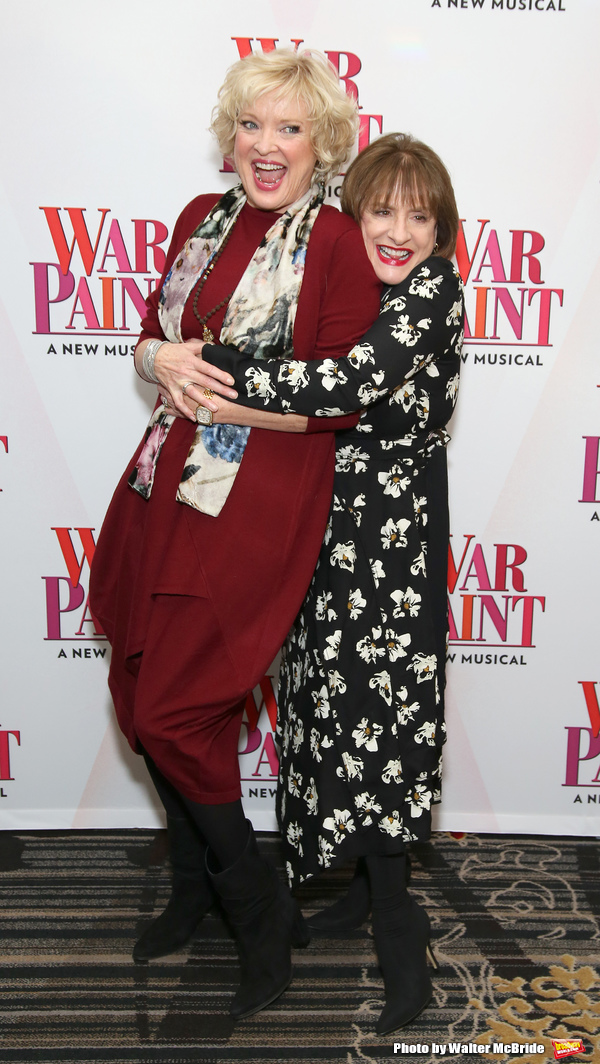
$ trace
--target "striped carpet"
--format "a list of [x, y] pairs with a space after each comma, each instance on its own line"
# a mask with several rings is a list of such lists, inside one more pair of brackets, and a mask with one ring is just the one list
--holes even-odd
[[[227, 1007], [238, 978], [233, 942], [218, 914], [206, 918], [192, 947], [175, 956], [136, 966], [130, 956], [133, 943], [149, 917], [163, 908], [169, 894], [164, 832], [130, 831], [0, 833], [0, 929], [3, 958], [0, 1004], [0, 1061], [72, 1064], [165, 1064], [202, 1061], [217, 1064], [285, 1062], [433, 1061], [446, 1060], [554, 1061], [553, 1041], [583, 1040], [584, 1053], [566, 1059], [600, 1062], [600, 849], [595, 839], [510, 836], [434, 836], [433, 843], [413, 848], [412, 892], [429, 912], [439, 968], [432, 1005], [407, 1029], [381, 1040], [374, 1033], [374, 1022], [383, 1004], [382, 985], [369, 929], [313, 940], [308, 949], [294, 953], [295, 977], [285, 996], [267, 1010], [235, 1025], [228, 1016]], [[350, 874], [340, 869], [308, 887], [300, 895], [306, 912], [335, 900]], [[262, 836], [261, 847], [278, 859], [276, 837]]]

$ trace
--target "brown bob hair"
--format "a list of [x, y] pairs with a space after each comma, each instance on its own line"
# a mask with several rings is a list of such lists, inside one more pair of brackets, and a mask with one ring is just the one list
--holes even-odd
[[450, 259], [455, 251], [459, 222], [458, 212], [450, 176], [439, 156], [429, 147], [409, 134], [392, 133], [383, 136], [366, 147], [350, 165], [342, 186], [341, 197], [341, 209], [360, 223], [362, 213], [375, 204], [385, 206], [398, 196], [410, 205], [431, 211], [437, 222], [437, 255]]

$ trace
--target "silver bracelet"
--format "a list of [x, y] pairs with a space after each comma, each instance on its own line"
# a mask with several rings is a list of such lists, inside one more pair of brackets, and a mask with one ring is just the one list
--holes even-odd
[[159, 349], [166, 341], [162, 341], [154, 339], [149, 341], [144, 351], [142, 362], [142, 369], [146, 378], [156, 383], [160, 383], [159, 379], [156, 375], [154, 369], [154, 364], [157, 353]]

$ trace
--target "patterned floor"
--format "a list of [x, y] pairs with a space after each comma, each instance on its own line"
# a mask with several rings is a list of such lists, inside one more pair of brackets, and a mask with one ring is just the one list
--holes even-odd
[[[459, 840], [443, 833], [413, 851], [412, 891], [429, 911], [439, 968], [432, 1005], [408, 1029], [382, 1040], [374, 1035], [374, 1022], [383, 1004], [382, 987], [369, 929], [314, 940], [307, 950], [295, 952], [295, 979], [286, 994], [269, 1009], [235, 1026], [226, 1012], [237, 974], [234, 946], [220, 917], [208, 916], [189, 951], [145, 965], [133, 965], [129, 952], [147, 917], [163, 907], [169, 894], [164, 832], [100, 831], [92, 832], [0, 833], [0, 928], [4, 956], [0, 1002], [0, 1061], [72, 1064], [175, 1064], [199, 1061], [216, 1064], [300, 1062], [418, 1061], [428, 1064], [444, 1059], [542, 1062], [555, 1059], [552, 1041], [582, 1039], [585, 1052], [566, 1060], [600, 1062], [600, 844], [594, 839], [471, 835]], [[306, 912], [334, 900], [347, 882], [347, 871], [337, 871], [304, 890], [300, 899]], [[275, 837], [264, 836], [260, 845], [277, 858]], [[544, 1048], [539, 1053], [522, 1048], [533, 1043]]]

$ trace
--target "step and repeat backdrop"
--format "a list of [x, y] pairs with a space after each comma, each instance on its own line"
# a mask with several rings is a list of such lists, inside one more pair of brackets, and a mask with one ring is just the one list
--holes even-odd
[[[468, 292], [461, 392], [449, 452], [452, 504], [449, 580], [450, 631], [444, 800], [435, 824], [443, 830], [600, 835], [600, 576], [600, 362], [598, 354], [599, 205], [599, 4], [592, 0], [346, 0], [343, 9], [324, 0], [229, 0], [228, 5], [159, 0], [23, 0], [4, 11], [2, 40], [1, 285], [0, 521], [2, 552], [0, 771], [0, 826], [11, 829], [152, 826], [161, 823], [140, 763], [116, 732], [106, 684], [110, 647], [90, 616], [87, 600], [90, 560], [111, 492], [145, 425], [155, 394], [135, 376], [132, 357], [144, 301], [162, 269], [170, 232], [181, 208], [199, 192], [226, 190], [236, 178], [219, 156], [207, 127], [225, 71], [241, 55], [278, 46], [316, 48], [326, 53], [361, 109], [360, 145], [395, 130], [410, 132], [434, 146], [451, 170], [462, 220], [456, 260]], [[276, 668], [249, 697], [239, 746], [246, 807], [259, 828], [272, 828], [277, 759], [273, 736], [276, 713]], [[330, 202], [338, 202], [341, 176], [327, 189]]]

